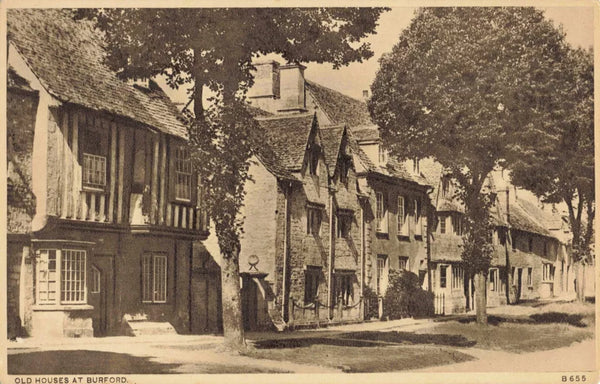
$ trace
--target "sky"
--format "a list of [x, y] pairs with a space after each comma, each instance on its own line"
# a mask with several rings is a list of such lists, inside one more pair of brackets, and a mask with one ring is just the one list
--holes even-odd
[[[395, 7], [381, 16], [375, 33], [364, 40], [369, 42], [374, 53], [373, 57], [361, 63], [353, 63], [335, 71], [330, 64], [304, 63], [307, 67], [305, 74], [306, 78], [355, 98], [362, 99], [362, 90], [368, 90], [375, 77], [379, 65], [378, 61], [382, 54], [390, 51], [401, 33], [410, 23], [417, 8], [411, 7]], [[562, 25], [567, 40], [572, 46], [587, 48], [593, 46], [593, 7], [546, 7], [541, 9], [545, 11], [546, 16], [554, 22], [557, 26]], [[170, 89], [162, 81], [158, 82], [174, 101], [181, 103], [187, 102], [187, 97], [184, 91], [180, 90], [176, 91]]]

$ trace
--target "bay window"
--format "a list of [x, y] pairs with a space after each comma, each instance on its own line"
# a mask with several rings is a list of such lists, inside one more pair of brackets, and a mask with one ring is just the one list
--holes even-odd
[[39, 251], [36, 266], [36, 304], [45, 305], [72, 304], [85, 304], [87, 300], [86, 275], [86, 251], [74, 249], [44, 249]]

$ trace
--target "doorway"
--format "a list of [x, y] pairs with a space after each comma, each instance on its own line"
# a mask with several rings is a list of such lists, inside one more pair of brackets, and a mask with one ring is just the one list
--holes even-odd
[[114, 292], [114, 257], [111, 255], [98, 255], [94, 257], [89, 273], [88, 292], [88, 303], [93, 306], [92, 324], [95, 337], [100, 337], [108, 335], [113, 326], [112, 311]]

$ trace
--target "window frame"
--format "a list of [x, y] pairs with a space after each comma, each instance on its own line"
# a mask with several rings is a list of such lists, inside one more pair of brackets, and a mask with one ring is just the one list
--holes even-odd
[[90, 286], [89, 293], [91, 293], [95, 294], [100, 293], [102, 288], [102, 284], [101, 280], [102, 272], [96, 265], [92, 264], [91, 268], [90, 279]]
[[389, 281], [389, 259], [387, 255], [383, 254], [378, 254], [376, 260], [376, 294], [379, 296], [383, 296], [387, 290]]
[[[107, 167], [108, 161], [107, 156], [103, 156], [84, 152], [82, 154], [82, 188], [86, 190], [99, 191], [104, 191], [107, 187], [108, 182], [107, 181]], [[97, 163], [93, 162], [92, 170], [90, 170], [90, 163], [95, 160], [103, 162], [102, 163], [103, 168], [100, 171], [95, 169]], [[95, 180], [87, 180], [89, 176], [93, 177], [94, 174], [99, 171], [101, 176], [102, 180], [98, 182]]]
[[406, 200], [403, 195], [398, 195], [397, 200], [397, 230], [398, 236], [409, 236], [409, 226], [407, 218], [408, 217], [407, 213]]
[[399, 259], [398, 265], [398, 269], [401, 270], [406, 271], [410, 271], [409, 267], [410, 267], [409, 263], [410, 261], [408, 256], [399, 256], [398, 261]]
[[543, 263], [542, 272], [542, 282], [547, 283], [554, 283], [555, 275], [555, 268], [553, 264], [549, 263]]
[[[193, 196], [193, 170], [190, 149], [183, 145], [177, 145], [175, 148], [174, 165], [173, 169], [174, 173], [174, 195], [175, 201], [187, 203], [191, 203]], [[183, 190], [183, 188], [187, 189], [183, 195], [179, 195]], [[187, 184], [179, 181], [182, 180], [187, 180]]]
[[[322, 218], [322, 209], [318, 207], [311, 206], [307, 206], [306, 211], [306, 224], [307, 222], [306, 230], [306, 234], [315, 236], [319, 237], [321, 236]], [[315, 218], [317, 221], [315, 222]]]
[[304, 286], [304, 303], [307, 304], [315, 303], [319, 299], [319, 295], [320, 277], [322, 273], [322, 267], [314, 266], [306, 266], [304, 273], [305, 273]]
[[[143, 252], [141, 259], [141, 302], [145, 304], [164, 304], [168, 302], [168, 257], [166, 253], [162, 252]], [[146, 270], [146, 259], [150, 259], [149, 268], [150, 269]], [[161, 276], [157, 279], [157, 274], [161, 274]], [[157, 260], [162, 260], [158, 264]], [[150, 276], [150, 280], [145, 280]], [[150, 293], [146, 289], [151, 289]], [[157, 280], [159, 285], [157, 288]], [[160, 289], [160, 293], [157, 289]], [[157, 299], [157, 294], [159, 295]]]
[[414, 226], [415, 226], [414, 230], [414, 234], [415, 238], [422, 238], [423, 234], [422, 221], [422, 206], [421, 199], [419, 198], [415, 198], [414, 201]]
[[439, 226], [440, 230], [440, 234], [446, 234], [447, 230], [447, 225], [446, 221], [447, 215], [438, 215], [439, 219], [438, 219], [440, 224]]
[[[94, 192], [106, 192], [108, 187], [109, 181], [108, 168], [109, 170], [109, 156], [110, 138], [107, 132], [99, 128], [89, 124], [85, 124], [79, 128], [79, 144], [80, 152], [79, 159], [81, 166], [81, 189]], [[87, 159], [94, 160], [103, 160], [103, 168], [101, 172], [103, 182], [99, 183], [87, 181], [87, 174], [94, 174], [94, 171], [88, 172], [88, 163]], [[91, 148], [90, 145], [95, 143], [99, 146], [96, 148]]]
[[448, 278], [447, 268], [448, 270], [449, 265], [445, 264], [443, 264], [439, 266], [440, 271], [439, 282], [440, 280], [439, 287], [442, 289], [446, 289], [448, 286], [447, 282]]
[[464, 288], [464, 268], [461, 266], [457, 265], [453, 265], [452, 267], [451, 276], [452, 274], [451, 288], [454, 290], [459, 290]]
[[532, 287], [533, 285], [533, 267], [528, 267], [527, 270], [527, 275], [526, 282], [528, 287]]
[[336, 271], [334, 274], [334, 292], [333, 299], [334, 305], [338, 305], [341, 296], [342, 304], [343, 306], [347, 306], [351, 305], [354, 301], [354, 281], [355, 271]]
[[489, 291], [498, 292], [499, 286], [499, 272], [498, 268], [490, 268], [488, 272], [489, 279], [488, 283]]
[[[36, 250], [36, 254], [41, 255], [36, 260], [35, 273], [36, 279], [35, 302], [38, 305], [48, 306], [69, 305], [86, 305], [88, 301], [87, 274], [87, 250], [79, 248], [57, 248], [46, 247]], [[48, 260], [50, 252], [54, 252], [54, 280], [42, 279], [44, 259], [42, 255], [45, 252], [49, 253], [45, 260]], [[66, 260], [69, 253], [76, 253], [83, 258], [72, 260]], [[54, 297], [52, 300], [48, 298], [42, 300], [42, 292], [47, 292], [45, 297], [49, 297], [49, 292], [54, 292]], [[41, 291], [43, 281], [47, 283], [45, 291]], [[49, 290], [51, 280], [54, 284], [54, 291]], [[76, 299], [65, 299], [69, 295], [74, 295]], [[49, 266], [51, 262], [47, 261], [44, 263]], [[73, 269], [68, 269], [68, 275], [66, 272], [68, 267]], [[46, 273], [50, 273], [46, 267]]]
[[353, 213], [347, 212], [342, 211], [342, 212], [338, 211], [336, 217], [336, 230], [338, 239], [347, 239], [351, 237], [352, 226], [353, 218]]
[[376, 194], [376, 232], [382, 234], [387, 234], [389, 230], [388, 221], [387, 223], [388, 217], [388, 213], [385, 196], [383, 192], [377, 191]]

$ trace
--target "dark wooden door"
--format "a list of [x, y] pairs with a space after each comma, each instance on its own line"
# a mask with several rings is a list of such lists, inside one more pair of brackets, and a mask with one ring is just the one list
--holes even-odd
[[94, 336], [98, 337], [107, 335], [110, 331], [114, 323], [112, 316], [112, 304], [114, 301], [114, 269], [113, 265], [114, 259], [111, 255], [99, 256], [94, 257], [91, 267], [88, 282], [88, 303], [94, 307], [92, 319], [93, 323]]

